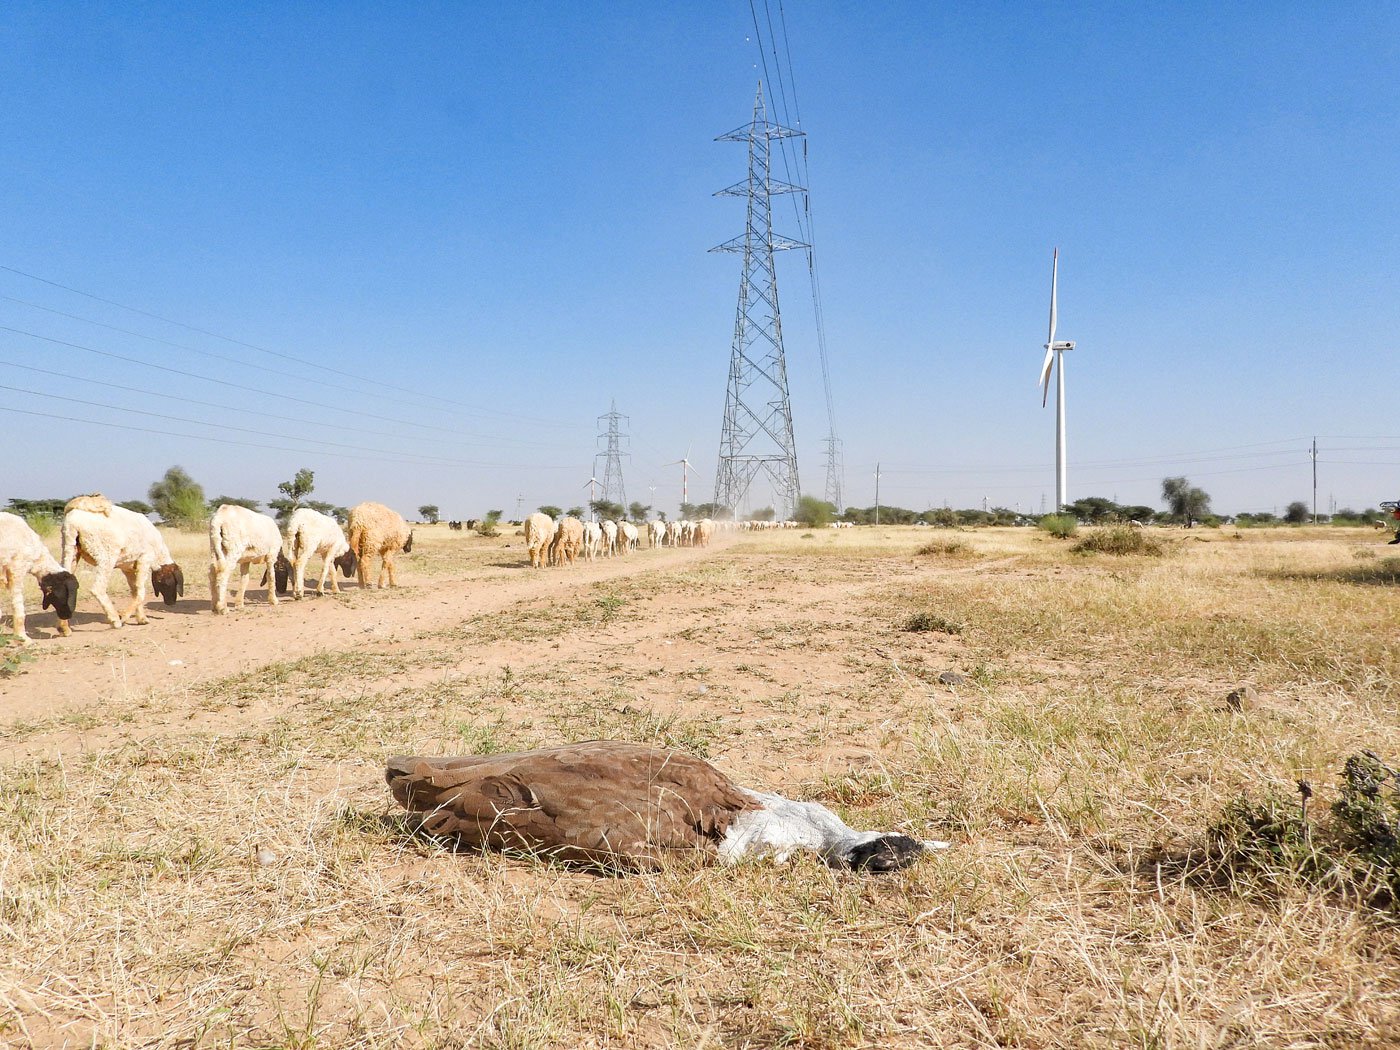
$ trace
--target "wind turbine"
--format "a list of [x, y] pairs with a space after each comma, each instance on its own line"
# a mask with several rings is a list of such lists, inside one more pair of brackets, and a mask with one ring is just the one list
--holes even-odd
[[688, 458], [690, 449], [688, 445], [686, 456], [680, 460], [671, 462], [663, 465], [682, 465], [683, 469], [682, 505], [688, 504], [688, 472], [692, 468]]
[[1057, 494], [1056, 510], [1060, 512], [1067, 503], [1065, 390], [1063, 351], [1075, 349], [1074, 341], [1056, 342], [1058, 248], [1054, 248], [1052, 260], [1052, 280], [1048, 338], [1040, 379], [1043, 392], [1042, 407], [1048, 402], [1049, 381], [1051, 369], [1055, 368], [1057, 384], [1056, 490]]
[[590, 492], [590, 518], [596, 518], [596, 512], [593, 508], [593, 504], [596, 503], [596, 486], [601, 484], [595, 476], [591, 476], [589, 480], [585, 483], [585, 487], [589, 488]]

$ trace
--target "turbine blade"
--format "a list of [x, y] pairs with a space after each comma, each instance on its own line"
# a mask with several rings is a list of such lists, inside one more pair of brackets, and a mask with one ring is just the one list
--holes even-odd
[[1042, 406], [1044, 408], [1048, 401], [1048, 394], [1050, 374], [1054, 360], [1054, 351], [1052, 346], [1047, 346], [1039, 382], [1043, 389]]
[[1052, 283], [1049, 322], [1049, 331], [1047, 343], [1053, 347], [1057, 323], [1057, 280], [1058, 258], [1058, 247], [1053, 250], [1052, 263]]

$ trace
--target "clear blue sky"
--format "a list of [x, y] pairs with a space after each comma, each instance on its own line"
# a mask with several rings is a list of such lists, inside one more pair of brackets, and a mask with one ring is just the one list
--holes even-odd
[[[1, 265], [225, 337], [203, 334], [0, 269], [0, 333], [0, 385], [154, 413], [141, 415], [0, 388], [5, 444], [0, 499], [98, 491], [129, 499], [177, 462], [215, 493], [266, 499], [301, 465], [316, 469], [319, 497], [341, 503], [378, 498], [408, 513], [429, 502], [453, 517], [585, 499], [599, 416], [613, 398], [630, 419], [629, 496], [674, 511], [680, 469], [661, 465], [693, 449], [692, 500], [711, 495], [738, 281], [738, 258], [705, 251], [742, 231], [742, 202], [710, 195], [743, 177], [743, 147], [711, 140], [747, 120], [761, 66], [748, 4], [85, 5], [13, 2], [0, 11]], [[1186, 473], [1226, 512], [1311, 500], [1308, 442], [1318, 435], [1321, 509], [1400, 498], [1400, 217], [1400, 7], [1362, 4], [1150, 5], [814, 4], [783, 4], [802, 127], [808, 134], [816, 244], [849, 503], [872, 503], [874, 463], [884, 463], [883, 500], [914, 508], [1053, 501], [1053, 409], [1042, 410], [1036, 384], [1045, 333], [1051, 246], [1061, 246], [1061, 336], [1079, 342], [1068, 362], [1071, 494], [1156, 504], [1162, 476]], [[826, 425], [804, 260], [788, 252], [778, 272], [804, 491], [822, 492]], [[320, 404], [310, 405], [96, 355], [97, 349]], [[381, 381], [372, 384], [272, 356], [243, 343]], [[246, 448], [176, 435], [203, 435], [282, 448]]]

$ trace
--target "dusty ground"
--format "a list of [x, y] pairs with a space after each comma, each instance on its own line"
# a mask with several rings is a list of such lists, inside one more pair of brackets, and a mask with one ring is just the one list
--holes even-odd
[[[488, 541], [440, 529], [421, 534], [400, 575], [410, 586], [264, 607], [260, 589], [239, 615], [216, 620], [195, 583], [176, 610], [152, 605], [150, 626], [116, 631], [86, 615], [70, 640], [43, 638], [22, 674], [0, 684], [0, 1046], [136, 1046], [1317, 1046], [1400, 1045], [1400, 943], [1386, 913], [1302, 883], [1207, 885], [1163, 861], [1199, 838], [1233, 796], [1310, 778], [1323, 806], [1342, 759], [1361, 745], [1400, 757], [1400, 568], [1370, 534], [1328, 529], [1177, 535], [1166, 558], [1079, 556], [1033, 530], [867, 529], [757, 535], [703, 551], [653, 551], [567, 570], [528, 571], [517, 536]], [[455, 855], [405, 834], [385, 796], [380, 767], [385, 753], [491, 751], [603, 736], [661, 741], [709, 757], [745, 783], [827, 801], [854, 823], [955, 840], [954, 850], [889, 879], [833, 873], [817, 867], [676, 870], [636, 879], [602, 879], [527, 860]], [[173, 545], [190, 581], [203, 580], [198, 538]], [[1259, 694], [1238, 713], [1223, 698], [1241, 683]]]

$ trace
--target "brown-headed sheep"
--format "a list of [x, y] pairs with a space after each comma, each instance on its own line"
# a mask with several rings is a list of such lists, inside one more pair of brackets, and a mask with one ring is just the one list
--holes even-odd
[[348, 579], [356, 574], [357, 560], [341, 527], [335, 519], [309, 508], [300, 508], [292, 514], [287, 526], [282, 551], [275, 568], [277, 593], [286, 593], [290, 577], [293, 599], [302, 599], [305, 583], [305, 570], [313, 555], [322, 559], [322, 567], [317, 589], [317, 595], [323, 595], [328, 577], [333, 592], [340, 593], [332, 564]]
[[[239, 573], [239, 587], [235, 605], [243, 608], [251, 567], [256, 564], [264, 565], [264, 583], [268, 580], [282, 547], [282, 536], [273, 518], [239, 505], [224, 504], [219, 506], [210, 519], [209, 541], [212, 560], [208, 573], [214, 614], [228, 613], [227, 590], [235, 566]], [[278, 600], [275, 588], [269, 587], [267, 594], [269, 604], [276, 605]]]
[[[184, 592], [184, 577], [159, 532], [145, 516], [115, 505], [99, 493], [76, 497], [66, 505], [62, 531], [62, 568], [73, 573], [81, 560], [95, 566], [93, 593], [113, 628], [119, 628], [128, 622], [140, 625], [147, 624], [145, 610], [147, 577], [166, 605], [172, 606]], [[132, 601], [119, 615], [107, 594], [108, 581], [113, 569], [120, 569], [127, 579]]]

